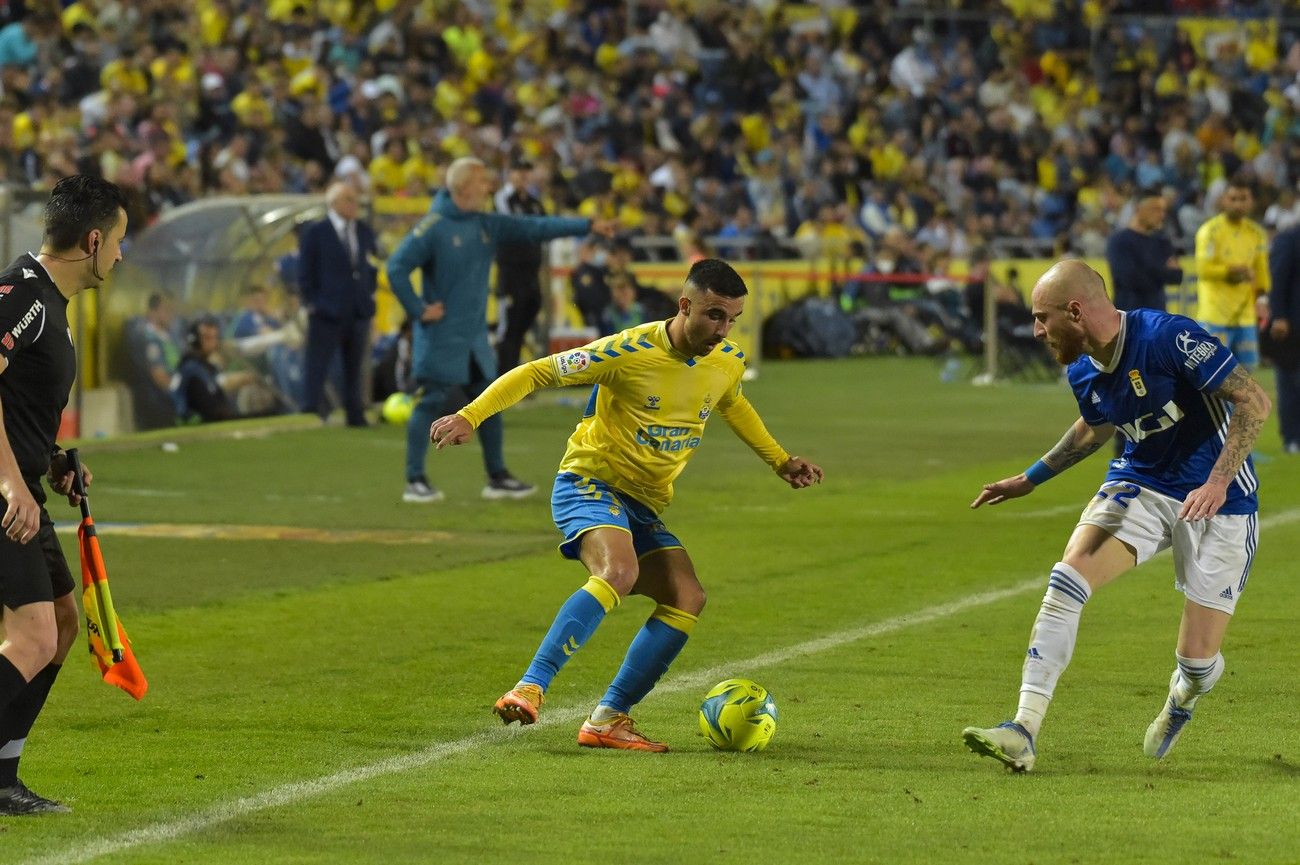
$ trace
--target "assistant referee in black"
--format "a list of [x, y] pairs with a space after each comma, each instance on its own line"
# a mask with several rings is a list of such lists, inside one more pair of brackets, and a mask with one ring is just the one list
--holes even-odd
[[[34, 793], [17, 778], [18, 766], [27, 736], [76, 637], [80, 615], [72, 593], [75, 585], [46, 509], [41, 477], [47, 474], [51, 488], [77, 506], [68, 459], [54, 441], [76, 372], [76, 355], [66, 314], [69, 299], [85, 289], [97, 287], [121, 258], [121, 243], [127, 228], [126, 198], [116, 185], [88, 175], [74, 175], [55, 184], [45, 210], [41, 252], [21, 254], [0, 276], [0, 510], [0, 599], [3, 603], [4, 642], [0, 644], [0, 816], [69, 811], [65, 805]], [[83, 480], [89, 485], [92, 474], [83, 468]]]

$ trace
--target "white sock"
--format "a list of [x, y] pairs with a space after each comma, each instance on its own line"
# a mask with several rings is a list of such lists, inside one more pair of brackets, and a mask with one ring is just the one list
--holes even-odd
[[596, 723], [604, 723], [619, 714], [616, 710], [603, 704], [599, 704], [593, 711], [590, 716], [590, 720]]
[[1030, 642], [1023, 668], [1020, 701], [1015, 720], [1036, 738], [1059, 677], [1068, 665], [1074, 649], [1079, 621], [1084, 605], [1092, 594], [1088, 583], [1076, 569], [1059, 561], [1052, 569], [1047, 590], [1031, 633]]
[[1210, 691], [1222, 675], [1225, 665], [1223, 657], [1220, 652], [1210, 659], [1198, 659], [1188, 658], [1176, 653], [1179, 675], [1169, 693], [1180, 708], [1191, 710], [1200, 696]]

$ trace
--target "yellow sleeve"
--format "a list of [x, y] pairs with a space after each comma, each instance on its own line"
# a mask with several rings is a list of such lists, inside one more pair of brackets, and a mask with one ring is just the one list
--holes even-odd
[[539, 389], [559, 385], [559, 379], [555, 373], [552, 358], [547, 356], [519, 366], [496, 379], [487, 389], [468, 405], [456, 413], [468, 420], [475, 429], [489, 417], [515, 404], [531, 393]]
[[590, 384], [601, 379], [604, 373], [590, 357], [597, 349], [594, 343], [588, 346], [547, 356], [519, 366], [496, 379], [482, 394], [458, 413], [476, 428], [487, 418], [511, 406], [538, 389], [562, 386]]
[[1202, 226], [1197, 232], [1195, 242], [1195, 260], [1199, 279], [1204, 280], [1223, 281], [1227, 279], [1228, 265], [1219, 258], [1219, 250], [1214, 242], [1212, 227], [1208, 224]]
[[1254, 285], [1256, 296], [1265, 295], [1271, 291], [1271, 278], [1268, 259], [1268, 250], [1267, 235], [1261, 230], [1259, 243], [1254, 261]]
[[771, 435], [752, 405], [742, 393], [738, 382], [732, 396], [718, 403], [718, 410], [737, 436], [774, 470], [779, 470], [791, 457]]

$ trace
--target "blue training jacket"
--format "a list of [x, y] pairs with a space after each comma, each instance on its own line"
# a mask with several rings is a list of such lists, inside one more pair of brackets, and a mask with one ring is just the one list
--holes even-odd
[[[458, 385], [469, 384], [471, 357], [488, 380], [496, 376], [496, 363], [488, 335], [486, 316], [490, 269], [500, 242], [538, 243], [558, 237], [586, 235], [593, 225], [589, 219], [546, 216], [527, 216], [464, 211], [457, 207], [446, 190], [439, 190], [428, 213], [403, 240], [387, 261], [387, 274], [391, 288], [413, 323], [413, 379]], [[442, 301], [446, 314], [437, 322], [421, 323], [419, 319], [426, 305]], [[421, 270], [422, 295], [416, 296], [409, 277], [417, 268]]]

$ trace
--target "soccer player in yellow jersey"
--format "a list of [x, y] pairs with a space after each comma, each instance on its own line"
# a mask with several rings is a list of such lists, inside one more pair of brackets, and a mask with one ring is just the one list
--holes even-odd
[[1195, 242], [1195, 257], [1198, 279], [1198, 322], [1232, 351], [1240, 363], [1249, 369], [1258, 366], [1257, 305], [1266, 303], [1271, 283], [1267, 259], [1268, 238], [1264, 229], [1247, 216], [1253, 205], [1252, 188], [1243, 180], [1235, 179], [1230, 181], [1221, 199], [1222, 212], [1204, 223], [1197, 232]]
[[429, 437], [437, 449], [466, 442], [481, 422], [541, 387], [593, 384], [585, 414], [570, 438], [553, 487], [551, 512], [564, 538], [559, 550], [566, 558], [579, 559], [591, 574], [585, 585], [565, 601], [521, 680], [493, 708], [504, 722], [535, 723], [545, 691], [564, 663], [589, 639], [605, 616], [629, 594], [645, 595], [659, 605], [631, 643], [619, 672], [577, 736], [581, 746], [660, 752], [669, 748], [639, 733], [628, 712], [649, 693], [684, 646], [705, 603], [705, 593], [682, 543], [659, 518], [673, 497], [673, 483], [699, 445], [708, 419], [716, 412], [794, 490], [821, 482], [821, 467], [788, 453], [774, 440], [740, 389], [744, 354], [726, 337], [743, 309], [747, 288], [738, 273], [721, 259], [703, 259], [690, 268], [675, 318], [637, 326], [579, 349], [541, 358], [506, 373], [465, 408], [432, 424]]

